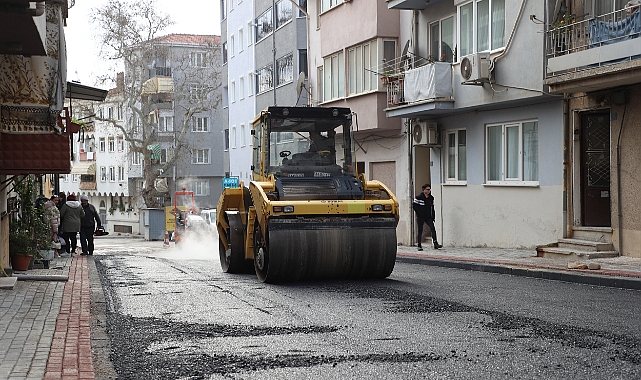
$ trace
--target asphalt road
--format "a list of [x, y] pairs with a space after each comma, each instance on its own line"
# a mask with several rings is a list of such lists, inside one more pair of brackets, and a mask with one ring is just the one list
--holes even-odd
[[[641, 377], [641, 292], [412, 264], [397, 263], [391, 278], [379, 281], [329, 281], [271, 285], [260, 283], [254, 275], [227, 275], [220, 271], [216, 240], [199, 239], [197, 243], [163, 249], [162, 242], [147, 242], [137, 239], [98, 239], [94, 258], [105, 296], [104, 318], [97, 312], [93, 319], [103, 318], [111, 349], [110, 360], [119, 379], [307, 379], [544, 378], [583, 379], [588, 378], [629, 379]], [[91, 287], [101, 286], [96, 280]]]

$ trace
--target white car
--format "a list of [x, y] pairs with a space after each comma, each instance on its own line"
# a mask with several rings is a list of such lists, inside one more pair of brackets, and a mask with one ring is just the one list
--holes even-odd
[[212, 232], [212, 233], [217, 234], [216, 217], [216, 209], [205, 209], [200, 212], [200, 216], [204, 219], [205, 223], [208, 225]]

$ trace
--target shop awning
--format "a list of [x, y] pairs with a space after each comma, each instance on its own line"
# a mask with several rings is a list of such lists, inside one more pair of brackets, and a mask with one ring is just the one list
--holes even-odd
[[142, 95], [147, 95], [167, 93], [173, 93], [174, 89], [173, 83], [173, 79], [170, 77], [155, 77], [150, 79], [143, 83], [142, 90]]
[[75, 163], [71, 170], [71, 174], [86, 175], [95, 175], [96, 171], [96, 167], [95, 162], [91, 162], [87, 161], [89, 162], [83, 162]]
[[97, 88], [84, 85], [74, 82], [67, 82], [66, 97], [72, 99], [84, 100], [99, 101], [104, 101], [107, 95], [108, 90], [104, 90]]

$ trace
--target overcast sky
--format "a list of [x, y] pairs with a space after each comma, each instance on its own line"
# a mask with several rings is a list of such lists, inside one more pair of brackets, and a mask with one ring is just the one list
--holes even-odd
[[[92, 86], [96, 85], [96, 77], [102, 72], [117, 71], [117, 66], [112, 62], [107, 62], [98, 56], [100, 49], [97, 34], [92, 28], [91, 9], [102, 6], [108, 0], [75, 0], [75, 4], [69, 11], [65, 33], [68, 57], [67, 81], [79, 81], [83, 84]], [[157, 6], [165, 13], [176, 23], [164, 31], [163, 34], [175, 33], [220, 35], [220, 1], [210, 0], [156, 0]], [[99, 87], [106, 88], [110, 86], [100, 85]]]

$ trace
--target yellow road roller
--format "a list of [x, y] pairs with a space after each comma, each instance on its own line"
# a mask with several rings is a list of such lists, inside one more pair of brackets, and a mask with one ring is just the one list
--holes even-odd
[[254, 119], [252, 127], [253, 151], [252, 180], [248, 187], [241, 182], [239, 187], [225, 188], [218, 202], [216, 221], [219, 237], [219, 254], [222, 268], [225, 273], [246, 273], [253, 270], [261, 281], [271, 283], [319, 279], [346, 278], [350, 279], [385, 278], [392, 273], [397, 255], [396, 227], [399, 217], [398, 202], [387, 186], [376, 180], [367, 180], [363, 174], [356, 171], [352, 125], [352, 113], [349, 108], [302, 107], [282, 107], [272, 106], [264, 110]]

